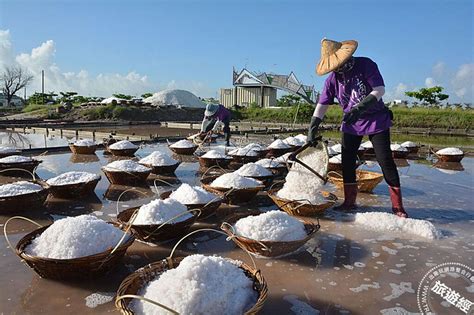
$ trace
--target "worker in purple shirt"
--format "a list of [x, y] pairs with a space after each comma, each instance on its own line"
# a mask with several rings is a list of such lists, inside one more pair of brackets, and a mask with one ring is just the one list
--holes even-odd
[[226, 146], [230, 146], [230, 126], [231, 114], [229, 110], [222, 105], [212, 104], [208, 104], [205, 111], [203, 120], [201, 128], [201, 135], [209, 134], [213, 131], [216, 131], [220, 121], [224, 125], [223, 129], [225, 141], [226, 141]]
[[385, 85], [376, 63], [369, 58], [352, 56], [358, 45], [357, 41], [352, 40], [340, 42], [324, 39], [321, 43], [321, 58], [316, 69], [316, 73], [321, 76], [330, 73], [326, 79], [312, 118], [308, 133], [308, 142], [315, 142], [320, 125], [329, 105], [333, 104], [336, 98], [343, 110], [343, 119], [341, 127], [342, 135], [342, 160], [345, 201], [336, 209], [347, 210], [356, 209], [356, 199], [358, 191], [356, 180], [356, 172], [357, 152], [362, 140], [363, 136], [367, 136], [373, 145], [377, 161], [380, 165], [386, 182], [388, 183], [393, 213], [404, 218], [409, 217], [403, 207], [399, 175], [393, 159], [390, 147], [390, 129], [393, 117], [391, 111], [384, 105], [382, 97], [385, 92]]

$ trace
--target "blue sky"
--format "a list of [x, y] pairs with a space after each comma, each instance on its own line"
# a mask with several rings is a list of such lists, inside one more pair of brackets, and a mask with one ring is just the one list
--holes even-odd
[[3, 32], [0, 47], [0, 58], [15, 60], [37, 74], [40, 68], [46, 68], [47, 89], [89, 89], [90, 93], [106, 95], [112, 92], [139, 93], [143, 91], [156, 91], [167, 87], [189, 89], [201, 96], [217, 96], [219, 87], [231, 87], [232, 67], [247, 67], [251, 70], [279, 73], [294, 71], [299, 79], [306, 84], [314, 84], [318, 91], [324, 79], [315, 75], [314, 69], [320, 53], [320, 40], [324, 37], [337, 40], [354, 39], [359, 40], [359, 47], [355, 55], [370, 57], [377, 62], [386, 82], [387, 98], [400, 98], [405, 90], [438, 84], [445, 86], [453, 101], [473, 101], [473, 1], [465, 1], [296, 1], [139, 1], [0, 1], [0, 28]]

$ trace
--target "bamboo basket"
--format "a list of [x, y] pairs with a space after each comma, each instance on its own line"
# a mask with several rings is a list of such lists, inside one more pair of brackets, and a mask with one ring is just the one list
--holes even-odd
[[178, 148], [170, 146], [169, 147], [170, 150], [179, 155], [193, 155], [196, 150], [197, 150], [198, 146], [196, 145], [192, 147]]
[[151, 170], [146, 172], [136, 172], [114, 171], [109, 171], [103, 168], [102, 170], [106, 176], [110, 183], [115, 184], [129, 185], [138, 184], [143, 184], [151, 173]]
[[316, 232], [320, 229], [319, 223], [316, 225], [306, 220], [298, 219], [300, 221], [304, 224], [305, 231], [307, 235], [304, 239], [293, 241], [258, 241], [242, 236], [236, 235], [232, 224], [235, 224], [239, 219], [247, 216], [247, 214], [242, 214], [238, 215], [234, 215], [226, 219], [224, 223], [222, 223], [221, 228], [234, 242], [238, 246], [244, 250], [256, 255], [267, 257], [280, 257], [294, 252], [303, 246], [307, 241], [311, 239]]
[[86, 196], [94, 193], [96, 187], [101, 178], [101, 177], [88, 182], [79, 183], [62, 185], [49, 185], [49, 191], [54, 197], [68, 199], [74, 199]]
[[71, 150], [73, 154], [81, 154], [88, 155], [95, 154], [96, 148], [97, 150], [97, 145], [89, 146], [77, 146], [73, 144], [70, 144], [69, 147]]
[[406, 151], [392, 151], [392, 154], [393, 158], [398, 159], [406, 159], [408, 156], [410, 152], [408, 150]]
[[328, 171], [341, 172], [342, 172], [342, 163], [334, 163], [328, 162]]
[[231, 155], [233, 162], [239, 164], [244, 164], [258, 161], [261, 158], [257, 155], [258, 156], [240, 155]]
[[267, 187], [269, 187], [272, 183], [275, 176], [272, 174], [273, 175], [263, 176], [243, 176], [246, 177], [252, 178], [261, 182]]
[[70, 161], [70, 162], [75, 163], [91, 163], [100, 161], [99, 157], [95, 154], [83, 155], [85, 154], [71, 154]]
[[[201, 212], [198, 218], [199, 219], [204, 219], [209, 217], [215, 214], [217, 210], [222, 203], [223, 199], [219, 197], [219, 199], [205, 204], [185, 204], [189, 210], [195, 209], [199, 209]], [[169, 197], [173, 191], [167, 191], [160, 194], [160, 199], [165, 199]]]
[[[111, 248], [104, 252], [84, 257], [69, 259], [60, 259], [46, 258], [29, 255], [25, 251], [26, 247], [37, 237], [47, 229], [51, 225], [48, 225], [37, 229], [26, 235], [18, 242], [15, 248], [15, 253], [31, 268], [40, 276], [44, 278], [62, 280], [92, 278], [105, 275], [116, 265], [124, 255], [128, 247], [133, 243], [134, 239], [132, 235], [128, 234], [128, 238], [115, 248], [115, 251]], [[5, 225], [5, 236], [6, 234], [6, 223]]]
[[432, 153], [436, 156], [439, 161], [444, 162], [461, 162], [464, 156], [464, 154], [454, 155], [446, 155], [438, 154], [433, 150], [432, 149]]
[[42, 208], [47, 198], [49, 191], [49, 186], [45, 183], [41, 181], [34, 180], [31, 182], [42, 186], [43, 190], [26, 194], [19, 195], [7, 197], [0, 197], [0, 214], [5, 213], [17, 212], [21, 212], [29, 210], [36, 210]]
[[305, 217], [320, 215], [327, 209], [333, 206], [337, 202], [337, 197], [333, 194], [325, 191], [321, 191], [321, 194], [325, 197], [326, 201], [320, 204], [312, 204], [303, 200], [290, 200], [279, 197], [276, 195], [277, 189], [273, 189], [268, 192], [268, 195], [279, 208], [284, 211], [291, 215], [296, 216], [307, 216]]
[[[371, 193], [376, 186], [383, 180], [383, 174], [375, 172], [368, 171], [362, 170], [358, 170], [356, 171], [358, 190], [361, 192]], [[344, 186], [342, 175], [336, 172], [331, 172], [327, 174], [329, 179], [338, 189], [343, 190], [343, 184]]]
[[263, 184], [259, 186], [250, 188], [243, 188], [237, 189], [233, 188], [213, 187], [210, 186], [213, 180], [219, 176], [209, 176], [201, 179], [202, 187], [208, 191], [215, 194], [223, 197], [224, 202], [231, 204], [237, 204], [249, 202], [251, 200], [261, 191], [266, 187]]
[[218, 166], [223, 168], [227, 168], [232, 161], [232, 158], [208, 158], [198, 157], [200, 166], [204, 168], [210, 168], [208, 167]]
[[290, 152], [294, 151], [292, 147], [288, 147], [290, 148], [268, 148], [267, 151], [268, 151], [266, 156], [270, 158], [272, 157], [277, 158], [275, 157], [279, 157], [289, 152]]
[[17, 155], [21, 154], [21, 151], [17, 150], [19, 151], [15, 151], [6, 153], [0, 153], [0, 158], [9, 157], [7, 156]]
[[[139, 269], [130, 275], [122, 281], [117, 292], [117, 297], [121, 297], [124, 296], [124, 298], [117, 298], [115, 302], [116, 307], [123, 315], [133, 315], [135, 313], [131, 307], [132, 298], [125, 298], [131, 295], [137, 296], [146, 285], [164, 272], [177, 267], [184, 258], [168, 258], [161, 261], [155, 262]], [[268, 293], [267, 284], [260, 271], [246, 264], [243, 263], [239, 266], [248, 278], [253, 280], [253, 289], [258, 293], [258, 297], [257, 301], [250, 309], [245, 312], [245, 315], [253, 315], [258, 313], [262, 308], [267, 297]]]
[[182, 162], [177, 162], [176, 164], [170, 165], [154, 166], [149, 164], [139, 163], [152, 169], [151, 173], [155, 174], [156, 175], [163, 175], [174, 176], [175, 174], [176, 169], [178, 168], [181, 163]]
[[[134, 236], [143, 241], [154, 243], [164, 242], [178, 238], [179, 238], [185, 235], [198, 218], [200, 212], [196, 210], [191, 218], [180, 222], [169, 224], [136, 225], [131, 225], [130, 230]], [[121, 212], [117, 215], [117, 219], [122, 229], [130, 226], [129, 222], [134, 214], [138, 211], [139, 207], [132, 207]]]
[[43, 161], [39, 160], [32, 160], [32, 161], [16, 163], [0, 163], [0, 171], [2, 175], [9, 176], [23, 177], [28, 174], [23, 171], [27, 171], [29, 173], [33, 173], [37, 167]]
[[108, 146], [108, 150], [113, 156], [132, 157], [133, 157], [135, 153], [138, 149], [138, 146], [137, 148], [129, 149], [113, 149], [109, 147]]
[[420, 147], [418, 146], [414, 146], [416, 147], [404, 147], [408, 150], [409, 154], [417, 154], [419, 150]]

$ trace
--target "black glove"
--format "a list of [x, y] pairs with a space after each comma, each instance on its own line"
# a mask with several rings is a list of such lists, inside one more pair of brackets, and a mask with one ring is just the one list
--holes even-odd
[[317, 144], [317, 140], [319, 125], [321, 124], [322, 120], [322, 119], [315, 116], [312, 116], [310, 124], [308, 131], [307, 140], [307, 142], [313, 144], [311, 145], [315, 145]]
[[344, 116], [343, 121], [348, 124], [352, 124], [358, 120], [367, 110], [378, 102], [376, 97], [374, 95], [370, 94], [364, 98], [360, 103], [355, 106], [348, 112], [344, 114]]

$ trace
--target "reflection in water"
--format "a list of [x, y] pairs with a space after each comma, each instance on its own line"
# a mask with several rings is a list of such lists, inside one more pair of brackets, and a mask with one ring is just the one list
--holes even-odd
[[[136, 186], [134, 187], [123, 185], [110, 184], [105, 192], [104, 196], [107, 200], [114, 201], [118, 201], [119, 197], [120, 197], [120, 201], [127, 201], [156, 196], [155, 193], [151, 190], [149, 186], [141, 186], [143, 187]], [[123, 193], [121, 197], [119, 196]]]
[[102, 202], [98, 196], [94, 192], [93, 194], [79, 199], [73, 199], [49, 198], [47, 202], [48, 212], [55, 215], [74, 216], [85, 214], [89, 214], [102, 209]]
[[455, 174], [460, 171], [464, 171], [464, 168], [461, 162], [447, 162], [437, 161], [433, 166], [444, 173], [449, 174]]
[[100, 160], [98, 156], [95, 154], [88, 155], [80, 154], [72, 154], [70, 160], [70, 162], [75, 163], [88, 163], [97, 162]]
[[401, 168], [405, 167], [409, 167], [410, 165], [407, 159], [394, 159], [394, 161], [397, 167]]
[[63, 138], [52, 136], [48, 136], [41, 134], [30, 134], [14, 133], [0, 132], [0, 145], [13, 146], [20, 149], [39, 148], [57, 147], [68, 146], [68, 139], [64, 137]]

